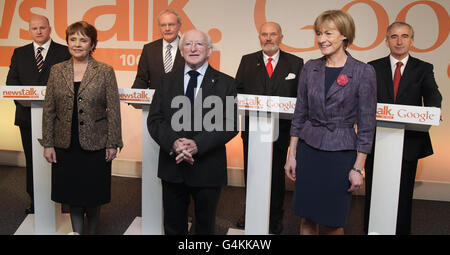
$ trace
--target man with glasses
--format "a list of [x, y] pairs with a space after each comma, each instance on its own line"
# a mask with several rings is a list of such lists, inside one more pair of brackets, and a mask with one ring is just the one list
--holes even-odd
[[[196, 234], [214, 234], [216, 211], [220, 195], [221, 187], [227, 185], [227, 165], [225, 144], [237, 134], [237, 122], [236, 117], [237, 107], [235, 98], [237, 94], [233, 78], [214, 69], [208, 64], [208, 59], [212, 52], [211, 40], [207, 34], [198, 30], [192, 30], [187, 32], [182, 36], [180, 46], [182, 55], [186, 62], [184, 68], [178, 69], [164, 76], [156, 90], [151, 106], [147, 123], [150, 134], [160, 146], [158, 176], [162, 181], [164, 220], [164, 227], [166, 235], [186, 235], [188, 231], [187, 227], [189, 199], [192, 195], [195, 209], [194, 229]], [[213, 108], [207, 106], [207, 101], [215, 101]], [[210, 119], [212, 123], [207, 122], [207, 117], [211, 117], [212, 112], [215, 118]], [[196, 125], [197, 120], [200, 120], [200, 125]], [[180, 112], [184, 113], [180, 119]]]
[[162, 38], [144, 45], [139, 62], [136, 77], [134, 82], [131, 88], [144, 89], [150, 88], [152, 89], [156, 88], [162, 77], [166, 73], [178, 68], [183, 68], [184, 64], [184, 60], [180, 54], [178, 47], [179, 38], [178, 34], [181, 26], [181, 19], [178, 13], [173, 10], [167, 9], [158, 14], [158, 23], [162, 37]]

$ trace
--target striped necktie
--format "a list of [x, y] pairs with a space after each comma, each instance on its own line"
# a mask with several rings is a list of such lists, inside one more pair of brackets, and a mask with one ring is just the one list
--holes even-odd
[[44, 64], [44, 60], [42, 54], [42, 50], [44, 50], [44, 48], [43, 47], [39, 47], [37, 48], [36, 59], [36, 63], [38, 71], [41, 72]]
[[166, 48], [166, 50], [164, 60], [164, 67], [165, 73], [167, 73], [171, 71], [172, 67], [172, 56], [171, 51], [172, 45], [170, 44], [168, 44]]

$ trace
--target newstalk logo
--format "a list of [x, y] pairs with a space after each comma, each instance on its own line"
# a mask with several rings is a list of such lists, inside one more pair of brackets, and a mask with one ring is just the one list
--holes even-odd
[[33, 88], [29, 88], [31, 89], [12, 90], [6, 90], [2, 92], [3, 99], [4, 98], [23, 98], [28, 99], [39, 98], [39, 97], [36, 90]]
[[392, 110], [389, 106], [385, 105], [382, 107], [378, 107], [377, 109], [376, 118], [379, 119], [387, 119], [391, 120], [394, 119], [394, 114], [392, 114]]
[[150, 104], [150, 99], [146, 92], [144, 91], [140, 91], [142, 92], [124, 93], [120, 93], [119, 95], [119, 99], [122, 101], [127, 101], [144, 102], [149, 102]]

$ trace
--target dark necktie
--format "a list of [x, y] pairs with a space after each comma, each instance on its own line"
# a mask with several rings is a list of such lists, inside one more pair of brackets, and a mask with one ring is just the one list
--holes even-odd
[[396, 63], [396, 68], [394, 74], [393, 84], [394, 94], [394, 103], [396, 100], [397, 94], [401, 77], [401, 70], [400, 70], [403, 63], [399, 61], [399, 62]]
[[268, 62], [266, 66], [267, 72], [270, 79], [273, 73], [273, 67], [271, 61], [274, 59], [270, 58], [269, 57]]
[[200, 73], [194, 70], [192, 70], [188, 72], [188, 73], [190, 77], [187, 88], [186, 92], [186, 96], [190, 99], [191, 104], [195, 103], [194, 102], [195, 94], [195, 89], [197, 86], [197, 78]]
[[38, 47], [37, 50], [36, 59], [36, 63], [38, 71], [41, 72], [42, 70], [42, 69], [44, 62], [42, 54], [42, 50], [45, 48], [42, 47]]

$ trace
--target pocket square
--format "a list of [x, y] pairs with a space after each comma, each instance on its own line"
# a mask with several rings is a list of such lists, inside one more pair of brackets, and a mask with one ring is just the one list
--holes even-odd
[[289, 80], [297, 78], [295, 77], [297, 76], [293, 73], [289, 73], [287, 77], [286, 76], [285, 80]]

